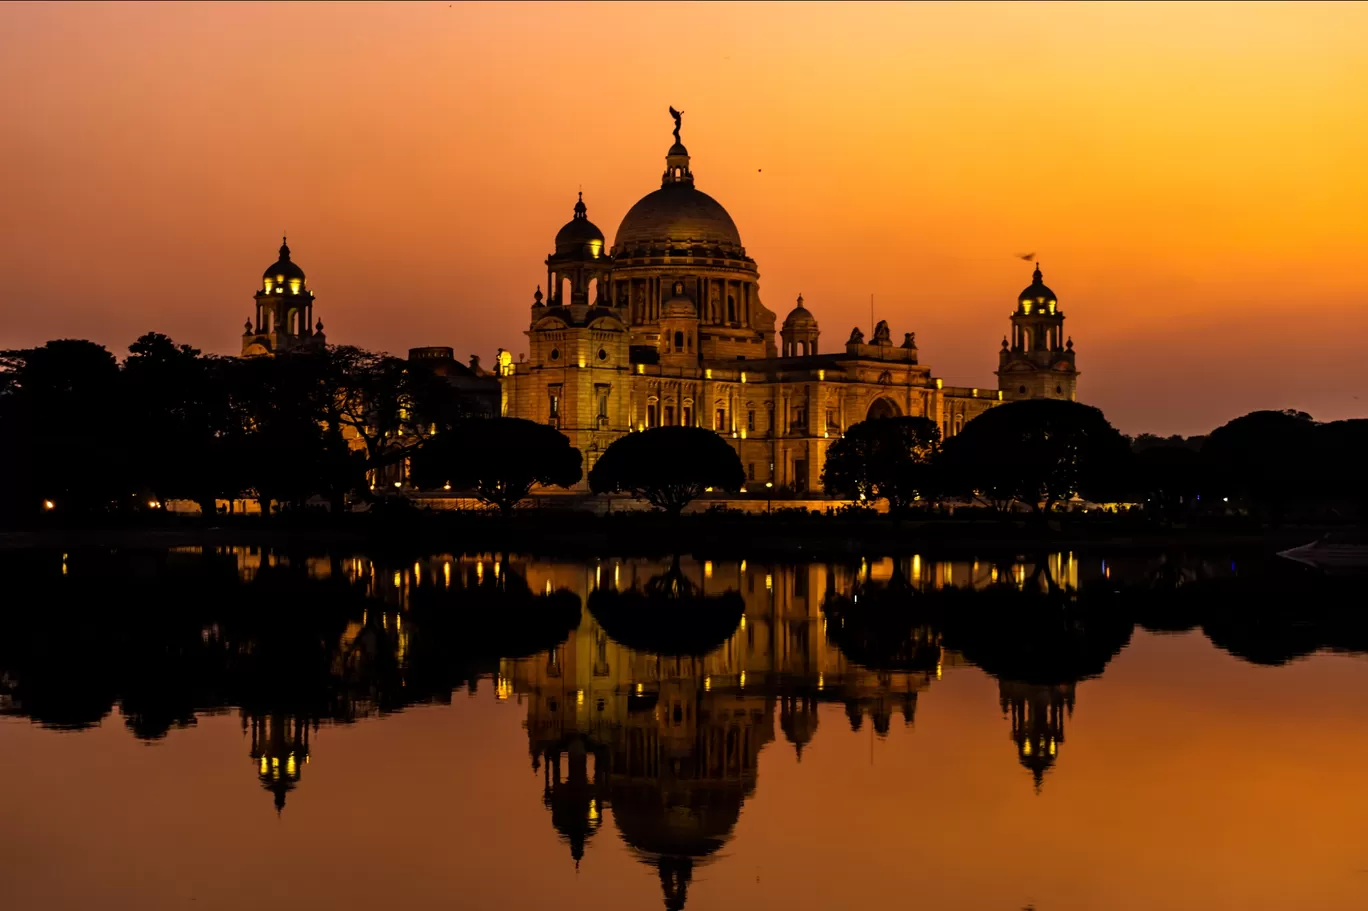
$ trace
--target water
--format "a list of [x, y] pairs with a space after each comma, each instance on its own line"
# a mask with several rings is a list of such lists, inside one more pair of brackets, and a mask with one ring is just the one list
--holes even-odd
[[1368, 905], [1368, 664], [1356, 582], [1257, 556], [1027, 556], [953, 561], [929, 557], [796, 565], [662, 560], [563, 561], [509, 556], [314, 555], [188, 548], [166, 553], [0, 554], [10, 593], [0, 607], [0, 908], [324, 908], [890, 908], [1086, 909], [1347, 908]]

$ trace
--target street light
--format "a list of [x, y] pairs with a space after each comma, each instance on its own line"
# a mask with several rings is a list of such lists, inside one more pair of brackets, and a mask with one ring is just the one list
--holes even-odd
[[773, 484], [771, 481], [767, 481], [765, 485], [767, 490], [767, 514], [772, 514], [772, 494]]

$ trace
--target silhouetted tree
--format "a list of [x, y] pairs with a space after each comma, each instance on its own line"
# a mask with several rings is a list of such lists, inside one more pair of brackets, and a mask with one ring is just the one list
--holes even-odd
[[1134, 458], [1135, 473], [1132, 487], [1135, 493], [1143, 495], [1147, 501], [1146, 508], [1161, 514], [1172, 516], [1194, 510], [1199, 496], [1208, 486], [1207, 464], [1199, 451], [1182, 445], [1159, 445], [1138, 450]]
[[735, 491], [745, 483], [745, 472], [734, 449], [715, 432], [697, 427], [667, 426], [654, 428], [620, 437], [609, 446], [590, 472], [590, 487], [595, 493], [628, 492], [671, 515], [679, 515], [686, 506], [709, 488]]
[[1233, 420], [1212, 431], [1201, 452], [1212, 469], [1214, 477], [1229, 494], [1245, 498], [1255, 509], [1263, 511], [1274, 521], [1282, 520], [1290, 496], [1305, 493], [1316, 485], [1311, 462], [1317, 426], [1311, 416], [1303, 412], [1290, 411], [1256, 411]]
[[582, 479], [582, 455], [563, 434], [551, 426], [522, 419], [500, 417], [467, 421], [451, 432], [440, 434], [412, 455], [411, 478], [419, 487], [434, 488], [448, 484], [457, 489], [474, 491], [479, 498], [496, 506], [506, 515], [525, 499], [534, 485], [571, 487]]
[[115, 357], [103, 347], [85, 340], [62, 339], [48, 342], [41, 347], [0, 352], [0, 464], [0, 472], [6, 480], [1, 494], [18, 513], [38, 513], [46, 500], [54, 504], [58, 514], [107, 510], [113, 501], [127, 497], [127, 413], [120, 398], [120, 378]]
[[1123, 483], [1131, 454], [1123, 436], [1109, 424], [1099, 409], [1070, 401], [1030, 400], [997, 406], [968, 422], [960, 433], [946, 441], [943, 448], [943, 465], [957, 488], [997, 502], [1014, 500], [1027, 504], [1035, 513], [1048, 513], [1056, 503], [1078, 495], [1097, 499], [1114, 495]]
[[888, 501], [890, 512], [896, 515], [905, 512], [917, 498], [932, 496], [936, 483], [935, 459], [940, 449], [940, 431], [935, 422], [923, 417], [873, 418], [853, 425], [829, 449], [822, 477], [823, 489], [830, 495], [870, 501], [884, 499]]

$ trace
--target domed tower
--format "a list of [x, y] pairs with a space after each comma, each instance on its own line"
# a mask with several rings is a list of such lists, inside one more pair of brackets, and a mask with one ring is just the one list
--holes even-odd
[[998, 371], [999, 387], [1004, 400], [1040, 398], [1076, 400], [1077, 373], [1071, 337], [1066, 342], [1063, 328], [1064, 316], [1053, 291], [1044, 284], [1041, 270], [1037, 264], [1031, 284], [1019, 294], [1017, 306], [1011, 317], [1012, 330], [1011, 341], [1003, 338]]
[[1039, 685], [1008, 681], [999, 681], [1000, 706], [1004, 713], [1011, 713], [1011, 737], [1017, 748], [1018, 758], [1021, 765], [1031, 771], [1037, 791], [1041, 786], [1045, 772], [1055, 763], [1059, 749], [1064, 740], [1064, 723], [1066, 714], [1071, 715], [1075, 700], [1075, 685], [1071, 683], [1056, 685]]
[[677, 284], [682, 284], [685, 295], [694, 303], [699, 320], [699, 355], [704, 359], [750, 359], [776, 356], [775, 315], [760, 303], [757, 265], [746, 253], [734, 221], [723, 206], [696, 187], [689, 152], [679, 139], [676, 125], [676, 140], [667, 152], [661, 187], [639, 200], [622, 219], [611, 252], [613, 263], [611, 299], [627, 313], [634, 347], [663, 350], [661, 320], [665, 303], [672, 298]]
[[685, 292], [683, 281], [677, 281], [661, 309], [660, 328], [660, 363], [669, 366], [682, 366], [697, 365], [699, 360], [698, 339], [699, 318], [695, 303]]
[[555, 252], [546, 260], [551, 306], [572, 307], [581, 319], [590, 306], [610, 305], [611, 301], [606, 295], [606, 287], [611, 268], [611, 257], [607, 255], [605, 238], [601, 230], [587, 218], [587, 209], [581, 192], [573, 211], [572, 219], [559, 230], [554, 240]]
[[283, 237], [278, 260], [266, 269], [262, 276], [262, 287], [256, 294], [255, 320], [247, 320], [242, 339], [242, 357], [267, 356], [295, 349], [320, 346], [326, 342], [321, 321], [314, 323], [313, 312], [314, 294], [308, 289], [304, 270], [291, 259], [291, 251]]
[[813, 314], [804, 307], [801, 293], [797, 299], [797, 305], [784, 320], [782, 331], [783, 350], [782, 357], [795, 357], [816, 355], [818, 351], [817, 345], [819, 333], [818, 324]]

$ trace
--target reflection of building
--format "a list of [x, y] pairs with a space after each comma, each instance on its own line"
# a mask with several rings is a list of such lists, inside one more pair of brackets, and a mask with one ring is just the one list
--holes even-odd
[[1012, 342], [1001, 357], [999, 388], [949, 388], [920, 363], [914, 333], [906, 332], [898, 344], [884, 321], [873, 327], [870, 339], [856, 327], [845, 343], [819, 349], [819, 323], [801, 299], [782, 322], [760, 300], [757, 262], [747, 253], [733, 219], [719, 202], [696, 188], [688, 150], [678, 141], [668, 150], [661, 186], [638, 201], [623, 218], [611, 248], [580, 198], [547, 259], [547, 290], [535, 292], [529, 313], [529, 357], [519, 364], [501, 354], [504, 414], [557, 425], [586, 456], [587, 466], [616, 438], [629, 431], [667, 424], [711, 428], [733, 442], [751, 480], [817, 490], [828, 445], [843, 429], [870, 416], [917, 415], [933, 419], [947, 437], [1004, 397], [1074, 397], [1073, 349], [1061, 343], [1063, 313], [1039, 277], [1015, 307]]
[[1011, 717], [1011, 737], [1016, 745], [1020, 763], [1032, 772], [1037, 789], [1041, 786], [1045, 772], [1053, 766], [1064, 740], [1064, 723], [1066, 713], [1071, 715], [1075, 698], [1075, 684], [1037, 685], [1007, 681], [999, 681], [1000, 704], [1002, 711]]
[[285, 713], [251, 714], [244, 710], [241, 715], [244, 731], [250, 731], [250, 756], [257, 763], [259, 780], [264, 788], [274, 794], [275, 807], [279, 813], [284, 807], [287, 793], [299, 783], [303, 767], [309, 760], [310, 729], [307, 719]]
[[283, 238], [277, 262], [267, 267], [262, 276], [262, 286], [256, 293], [255, 317], [247, 321], [242, 338], [242, 357], [265, 356], [296, 349], [323, 346], [326, 342], [321, 319], [315, 323], [313, 315], [314, 294], [308, 289], [304, 270], [291, 260], [290, 250]]

